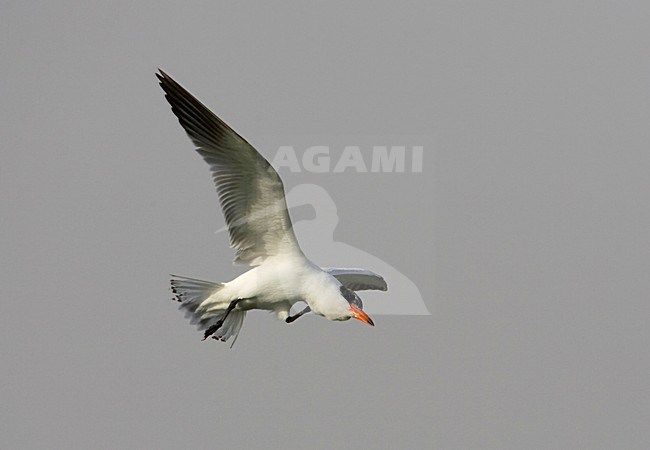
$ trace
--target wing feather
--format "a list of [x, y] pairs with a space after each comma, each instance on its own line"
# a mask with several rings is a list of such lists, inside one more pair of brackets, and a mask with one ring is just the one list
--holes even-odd
[[342, 285], [353, 291], [370, 290], [377, 290], [386, 291], [388, 288], [386, 281], [379, 275], [371, 271], [365, 269], [347, 268], [324, 268], [323, 270], [335, 277]]
[[300, 252], [287, 209], [283, 183], [276, 171], [250, 144], [168, 75], [161, 70], [156, 75], [174, 114], [196, 147], [197, 151], [209, 165], [229, 232], [231, 246], [235, 249], [235, 261], [257, 266], [269, 256], [287, 252]]

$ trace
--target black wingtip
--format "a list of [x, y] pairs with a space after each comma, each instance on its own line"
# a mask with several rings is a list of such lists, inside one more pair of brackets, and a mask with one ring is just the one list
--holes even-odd
[[164, 85], [176, 84], [174, 80], [164, 71], [162, 69], [158, 68], [158, 73], [154, 73], [159, 81], [160, 86], [164, 88], [166, 86]]
[[158, 80], [160, 88], [161, 87], [167, 94], [167, 88], [170, 84], [170, 80], [171, 80], [168, 76], [164, 74], [165, 73], [161, 74], [156, 73], [156, 76]]

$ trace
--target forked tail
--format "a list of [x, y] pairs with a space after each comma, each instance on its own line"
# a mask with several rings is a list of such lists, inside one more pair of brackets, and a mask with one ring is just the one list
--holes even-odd
[[[198, 330], [211, 330], [226, 314], [226, 310], [216, 310], [209, 308], [215, 304], [204, 302], [211, 296], [222, 288], [223, 284], [172, 275], [171, 284], [172, 291], [175, 295], [177, 301], [181, 303], [179, 309], [185, 310], [185, 317], [190, 319], [190, 323], [197, 325]], [[245, 311], [231, 310], [220, 327], [210, 334], [213, 338], [224, 342], [234, 336], [231, 346], [235, 343], [243, 323], [246, 313]]]

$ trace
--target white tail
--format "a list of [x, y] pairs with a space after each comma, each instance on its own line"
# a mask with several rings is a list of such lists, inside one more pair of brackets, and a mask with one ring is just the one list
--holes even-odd
[[[185, 317], [190, 319], [190, 323], [197, 325], [198, 330], [205, 330], [215, 325], [226, 314], [226, 310], [213, 310], [208, 311], [210, 304], [204, 304], [205, 300], [207, 299], [224, 286], [222, 283], [217, 283], [184, 277], [172, 276], [171, 283], [171, 288], [176, 298], [181, 304], [179, 309], [185, 310]], [[246, 311], [232, 310], [228, 315], [222, 325], [212, 335], [213, 338], [224, 342], [234, 336], [231, 346], [235, 343], [243, 323], [246, 313]]]

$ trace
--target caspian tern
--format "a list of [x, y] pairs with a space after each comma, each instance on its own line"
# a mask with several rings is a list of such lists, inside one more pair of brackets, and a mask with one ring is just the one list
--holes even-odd
[[[196, 147], [197, 151], [209, 165], [229, 232], [231, 246], [235, 251], [235, 262], [247, 264], [254, 267], [229, 282], [218, 283], [171, 275], [172, 290], [192, 324], [197, 324], [199, 330], [204, 330], [204, 340], [211, 336], [224, 342], [233, 337], [233, 345], [237, 338], [247, 311], [253, 309], [267, 310], [275, 313], [279, 319], [290, 323], [310, 311], [327, 319], [341, 321], [353, 318], [374, 326], [373, 320], [362, 310], [362, 302], [355, 290], [387, 290], [387, 284], [381, 276], [365, 269], [320, 268], [303, 254], [295, 236], [287, 208], [282, 180], [270, 164], [244, 139], [163, 71], [159, 70], [157, 77], [174, 114]], [[298, 302], [304, 302], [308, 306], [296, 315], [290, 316], [291, 307]]]

